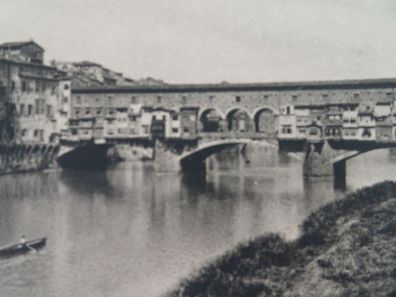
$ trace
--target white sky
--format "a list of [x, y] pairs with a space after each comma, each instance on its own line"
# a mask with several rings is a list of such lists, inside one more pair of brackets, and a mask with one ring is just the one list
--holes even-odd
[[233, 82], [295, 81], [302, 80], [396, 77], [396, 0], [149, 0], [0, 0], [0, 42], [28, 40], [32, 38], [46, 49], [46, 58], [67, 61], [91, 60], [131, 77], [138, 78], [150, 76], [174, 83]]

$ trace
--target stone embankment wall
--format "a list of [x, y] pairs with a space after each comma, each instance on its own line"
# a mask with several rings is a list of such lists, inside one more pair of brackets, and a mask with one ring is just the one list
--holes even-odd
[[48, 168], [54, 165], [59, 150], [59, 146], [55, 145], [33, 144], [2, 144], [0, 147], [0, 174], [5, 174], [25, 172], [41, 170]]

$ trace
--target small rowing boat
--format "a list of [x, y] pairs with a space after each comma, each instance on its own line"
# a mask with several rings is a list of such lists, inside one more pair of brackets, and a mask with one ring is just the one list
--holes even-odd
[[0, 257], [9, 257], [17, 255], [26, 253], [32, 251], [36, 251], [42, 248], [46, 245], [47, 238], [41, 238], [34, 240], [28, 241], [24, 243], [20, 243], [7, 246], [0, 248]]

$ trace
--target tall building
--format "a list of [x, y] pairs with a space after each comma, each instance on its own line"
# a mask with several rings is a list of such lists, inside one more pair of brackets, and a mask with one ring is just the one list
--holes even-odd
[[[9, 42], [0, 44], [0, 87], [3, 89], [0, 93], [0, 100], [3, 112], [4, 121], [2, 123], [3, 129], [7, 123], [6, 119], [12, 119], [11, 127], [12, 125], [15, 132], [15, 137], [10, 137], [17, 142], [32, 143], [52, 143], [57, 142], [61, 133], [67, 133], [68, 129], [68, 121], [70, 114], [70, 110], [71, 82], [66, 73], [55, 68], [44, 64], [44, 49], [32, 40], [24, 42]], [[4, 139], [2, 141], [11, 141], [11, 139]]]

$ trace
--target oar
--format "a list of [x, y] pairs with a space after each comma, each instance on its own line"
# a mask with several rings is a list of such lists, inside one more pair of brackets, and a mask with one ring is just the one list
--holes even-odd
[[25, 246], [29, 248], [32, 252], [36, 253], [37, 251], [37, 250], [33, 248], [26, 243], [25, 242]]

